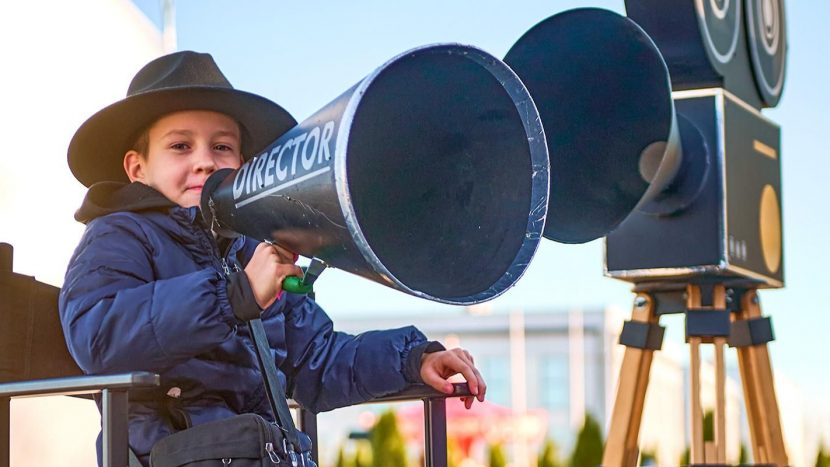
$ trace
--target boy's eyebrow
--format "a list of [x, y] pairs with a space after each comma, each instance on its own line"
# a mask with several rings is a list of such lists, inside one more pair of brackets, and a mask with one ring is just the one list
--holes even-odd
[[[194, 132], [190, 130], [184, 129], [173, 129], [162, 135], [162, 139], [163, 138], [173, 135], [177, 135], [192, 136]], [[238, 131], [228, 130], [220, 130], [215, 132], [214, 132], [212, 136], [232, 136], [240, 139], [240, 135]]]
[[181, 135], [190, 136], [194, 133], [192, 131], [184, 129], [174, 129], [169, 131], [161, 136], [163, 138], [174, 135]]
[[240, 135], [239, 131], [227, 130], [221, 130], [214, 133], [214, 136], [232, 136], [240, 139]]

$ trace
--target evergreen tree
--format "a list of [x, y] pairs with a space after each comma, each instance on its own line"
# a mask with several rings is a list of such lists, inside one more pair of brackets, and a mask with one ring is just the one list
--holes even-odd
[[739, 460], [738, 461], [739, 465], [744, 465], [748, 463], [748, 454], [747, 449], [744, 443], [741, 443], [740, 446], [739, 456]]
[[640, 454], [640, 466], [654, 466], [658, 465], [656, 457], [656, 452], [652, 450], [642, 450]]
[[682, 466], [686, 466], [690, 465], [690, 447], [687, 446], [684, 451], [681, 457], [680, 461], [680, 465]]
[[353, 463], [354, 467], [372, 467], [373, 463], [373, 454], [371, 448], [364, 442], [358, 442]]
[[714, 432], [714, 413], [711, 409], [704, 412], [703, 423], [703, 438], [704, 442], [711, 441], [715, 441]]
[[537, 467], [562, 467], [558, 457], [558, 449], [553, 440], [547, 439], [544, 444], [537, 463]]
[[345, 454], [344, 448], [342, 444], [338, 451], [338, 454], [336, 462], [336, 467], [352, 467], [353, 463], [348, 461]]
[[488, 467], [506, 467], [507, 464], [505, 455], [502, 446], [498, 444], [490, 445], [489, 454], [489, 460]]
[[375, 425], [370, 431], [369, 437], [372, 450], [373, 467], [405, 467], [407, 464], [406, 452], [404, 440], [398, 428], [395, 414], [391, 409], [382, 414]]
[[830, 467], [830, 455], [824, 452], [823, 447], [820, 445], [815, 464], [815, 467]]
[[[714, 441], [714, 413], [712, 410], [708, 410], [704, 413], [703, 422], [703, 436], [704, 442], [709, 441]], [[681, 456], [680, 465], [682, 466], [686, 466], [690, 465], [690, 448], [688, 445]]]
[[584, 424], [578, 435], [574, 449], [571, 455], [570, 465], [573, 467], [595, 467], [601, 465], [603, 449], [603, 438], [599, 424], [591, 415], [586, 413]]

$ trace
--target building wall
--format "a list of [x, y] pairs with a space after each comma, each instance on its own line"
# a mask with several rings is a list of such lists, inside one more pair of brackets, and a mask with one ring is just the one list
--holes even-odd
[[[337, 319], [337, 329], [351, 332], [415, 324], [431, 338], [440, 340], [449, 346], [462, 346], [471, 352], [488, 385], [488, 401], [510, 407], [514, 400], [512, 391], [524, 391], [527, 410], [546, 409], [548, 422], [546, 437], [554, 439], [563, 455], [568, 453], [583, 422], [585, 412], [589, 413], [607, 430], [623, 348], [617, 342], [625, 314], [613, 309], [523, 314], [524, 332], [525, 381], [516, 381], [511, 378], [510, 314], [473, 315], [409, 316], [391, 318], [353, 319]], [[685, 417], [683, 407], [684, 369], [675, 352], [657, 352], [654, 359], [641, 432], [643, 443], [658, 451], [658, 460], [667, 459], [659, 465], [673, 465], [679, 460], [686, 445]], [[336, 433], [336, 428], [327, 423], [347, 423], [349, 416], [356, 421], [357, 415], [343, 415], [320, 420]], [[536, 452], [541, 446], [530, 446], [531, 452]]]
[[0, 162], [0, 239], [15, 246], [15, 270], [55, 285], [61, 285], [65, 267], [84, 228], [72, 218], [85, 193], [84, 187], [73, 178], [66, 162], [66, 152], [69, 141], [79, 125], [96, 111], [123, 97], [134, 73], [145, 63], [162, 52], [160, 33], [129, 0], [87, 0], [66, 1], [32, 0], [0, 3], [0, 14], [4, 20], [0, 33], [0, 58], [3, 74], [0, 90], [0, 131], [4, 146]]
[[[129, 0], [85, 0], [59, 1], [28, 0], [1, 3], [0, 54], [3, 84], [0, 88], [0, 140], [4, 141], [0, 163], [0, 241], [11, 243], [15, 248], [15, 271], [60, 287], [66, 265], [83, 229], [72, 217], [82, 200], [85, 190], [72, 176], [66, 164], [66, 148], [76, 128], [94, 112], [124, 96], [130, 79], [143, 64], [161, 53], [161, 35]], [[63, 397], [13, 399], [11, 406], [11, 466], [16, 467], [54, 465], [95, 466], [95, 439], [100, 427], [100, 417], [92, 401]]]
[[[830, 432], [813, 427], [809, 427], [805, 415], [805, 406], [814, 412], [815, 420], [823, 420], [825, 424], [830, 424], [830, 416], [822, 406], [809, 407], [812, 401], [807, 401], [799, 389], [789, 380], [777, 375], [774, 387], [779, 407], [781, 425], [789, 463], [795, 466], [807, 466], [814, 465], [820, 443], [829, 441], [821, 438], [821, 434]], [[820, 417], [823, 411], [824, 418]]]
[[[450, 347], [461, 346], [471, 351], [488, 384], [488, 400], [499, 405], [512, 406], [512, 391], [525, 390], [527, 409], [547, 409], [548, 427], [547, 436], [555, 439], [562, 453], [569, 452], [585, 411], [595, 415], [607, 433], [610, 415], [616, 393], [617, 379], [625, 348], [617, 344], [625, 312], [618, 309], [523, 314], [526, 380], [518, 385], [512, 380], [509, 333], [510, 319], [508, 313], [484, 315], [465, 314], [447, 315], [396, 316], [392, 318], [337, 319], [337, 329], [350, 332], [415, 324], [433, 339], [441, 340]], [[654, 353], [639, 437], [642, 450], [656, 453], [658, 465], [677, 465], [690, 442], [688, 345], [666, 338], [661, 351]], [[809, 434], [821, 431], [821, 427], [806, 426], [802, 400], [795, 387], [782, 377], [777, 377], [776, 385], [785, 440], [792, 465], [807, 465], [815, 456], [819, 440]], [[747, 427], [741, 424], [744, 408], [739, 374], [734, 371], [727, 374], [726, 390], [727, 460], [737, 463], [741, 442], [749, 446]], [[713, 409], [715, 404], [713, 350], [710, 345], [702, 345], [701, 401], [704, 411]], [[370, 405], [340, 410], [336, 416], [322, 415], [320, 424], [329, 427], [328, 434], [358, 428], [359, 413], [373, 410]], [[727, 365], [734, 365], [734, 350], [726, 349]], [[323, 436], [322, 445], [342, 442], [342, 438], [327, 440]]]
[[[616, 344], [626, 312], [619, 310], [568, 311], [524, 314], [525, 334], [526, 403], [529, 410], [543, 408], [548, 411], [548, 436], [556, 440], [563, 455], [569, 452], [575, 434], [581, 425], [573, 415], [586, 410], [598, 418], [607, 435], [610, 414], [616, 393], [617, 381], [625, 348]], [[510, 406], [516, 385], [511, 384], [509, 329], [509, 314], [478, 315], [460, 313], [455, 314], [336, 319], [336, 329], [351, 332], [415, 324], [431, 338], [440, 340], [450, 347], [461, 346], [471, 351], [488, 384], [488, 401]], [[639, 437], [641, 449], [656, 454], [658, 465], [677, 465], [690, 442], [688, 346], [667, 336], [660, 351], [654, 353]], [[776, 384], [785, 440], [792, 465], [810, 465], [821, 440], [817, 433], [826, 432], [828, 408], [811, 407], [816, 413], [809, 419], [817, 422], [808, 426], [803, 406], [809, 404], [783, 376], [776, 376]], [[362, 405], [320, 415], [319, 424], [327, 428], [320, 440], [324, 455], [332, 456], [349, 431], [368, 428], [366, 413], [379, 409], [373, 405]], [[737, 462], [742, 441], [749, 448], [748, 431], [741, 418], [744, 408], [739, 373], [732, 371], [727, 374], [726, 390], [727, 460]], [[704, 411], [714, 408], [714, 371], [712, 346], [702, 345], [701, 398]], [[582, 313], [582, 345], [574, 343], [573, 313]], [[735, 367], [734, 350], [726, 349], [727, 367]], [[583, 388], [582, 401], [572, 393], [574, 387]], [[665, 324], [673, 329], [682, 326], [681, 319]], [[579, 385], [572, 381], [574, 374], [585, 376]], [[574, 349], [582, 349], [582, 358], [574, 358]], [[574, 366], [582, 366], [582, 373], [570, 371]]]

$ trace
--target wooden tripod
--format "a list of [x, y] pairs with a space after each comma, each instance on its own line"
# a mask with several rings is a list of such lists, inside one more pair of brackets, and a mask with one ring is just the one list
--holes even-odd
[[[658, 323], [660, 314], [685, 312], [687, 321], [687, 339], [690, 347], [691, 419], [691, 437], [690, 464], [695, 465], [726, 465], [725, 371], [724, 345], [736, 346], [750, 432], [754, 463], [783, 467], [788, 465], [773, 382], [772, 370], [766, 343], [772, 340], [772, 330], [769, 318], [762, 318], [756, 289], [727, 288], [722, 284], [676, 284], [652, 283], [635, 286], [636, 297], [631, 321], [626, 322], [619, 342], [626, 346], [619, 377], [618, 386], [602, 463], [606, 467], [626, 467], [638, 465], [638, 438], [653, 352], [661, 347], [663, 330]], [[703, 342], [715, 345], [716, 390], [714, 417], [714, 441], [704, 442], [700, 386], [700, 346]]]

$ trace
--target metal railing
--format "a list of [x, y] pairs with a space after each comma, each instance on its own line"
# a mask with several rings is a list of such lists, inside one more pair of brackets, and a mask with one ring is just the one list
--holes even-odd
[[[0, 384], [0, 467], [10, 467], [10, 402], [12, 398], [41, 396], [101, 394], [103, 467], [124, 467], [128, 465], [128, 406], [129, 390], [159, 386], [159, 375], [146, 372], [133, 372], [110, 375], [96, 375], [41, 379]], [[424, 405], [424, 423], [425, 443], [424, 458], [426, 467], [447, 467], [447, 455], [446, 399], [471, 395], [465, 383], [455, 383], [453, 395], [441, 393], [426, 385], [417, 385], [395, 394], [371, 400], [366, 403], [385, 403], [422, 400]], [[311, 437], [313, 444], [313, 458], [318, 461], [318, 435], [316, 415], [293, 403], [292, 408], [298, 409], [298, 427]]]
[[159, 386], [159, 375], [146, 372], [133, 372], [118, 374], [97, 376], [93, 375], [43, 379], [6, 383], [0, 384], [0, 467], [10, 467], [10, 398], [40, 396], [102, 394], [102, 459], [104, 467], [126, 467], [128, 463], [128, 390], [135, 388]]

